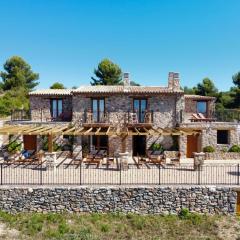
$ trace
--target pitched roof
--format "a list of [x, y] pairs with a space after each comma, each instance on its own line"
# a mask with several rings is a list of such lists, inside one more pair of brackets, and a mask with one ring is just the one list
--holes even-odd
[[216, 98], [211, 96], [207, 96], [195, 95], [190, 95], [186, 94], [184, 95], [185, 99], [201, 100], [215, 100]]
[[132, 86], [114, 85], [116, 86], [110, 85], [106, 86], [98, 85], [96, 86], [82, 86], [74, 90], [73, 93], [87, 94], [88, 93], [97, 93], [101, 94], [110, 93], [183, 93], [183, 91], [179, 89], [180, 90], [174, 90], [167, 87], [151, 86]]
[[30, 96], [41, 95], [48, 95], [46, 96], [54, 95], [52, 96], [56, 95], [54, 96], [59, 95], [71, 95], [71, 93], [73, 89], [45, 89], [43, 90], [37, 90], [29, 93]]
[[82, 86], [76, 89], [53, 89], [37, 90], [30, 93], [28, 94], [31, 96], [39, 96], [62, 95], [71, 95], [75, 93], [76, 94], [110, 94], [119, 93], [126, 94], [130, 93], [134, 94], [139, 94], [143, 93], [148, 94], [169, 93], [183, 93], [183, 91], [179, 89], [180, 90], [174, 90], [170, 88], [166, 87], [152, 86], [132, 86], [114, 85], [102, 86], [104, 85], [100, 85], [96, 86]]

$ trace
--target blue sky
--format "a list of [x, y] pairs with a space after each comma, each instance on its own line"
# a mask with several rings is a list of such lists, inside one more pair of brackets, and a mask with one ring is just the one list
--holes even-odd
[[240, 69], [240, 0], [234, 0], [119, 0], [40, 0], [0, 0], [0, 62], [1, 68], [6, 59], [13, 55], [18, 55], [24, 58], [32, 67], [34, 71], [40, 73], [40, 83], [39, 88], [46, 88], [56, 81], [62, 82], [67, 87], [77, 86], [89, 84], [94, 69], [102, 58], [108, 58], [120, 65], [123, 71], [130, 72], [131, 79], [143, 85], [166, 85], [168, 71], [175, 71], [180, 72], [182, 85], [193, 86], [205, 77], [211, 78], [220, 90], [227, 90], [232, 84], [231, 76]]

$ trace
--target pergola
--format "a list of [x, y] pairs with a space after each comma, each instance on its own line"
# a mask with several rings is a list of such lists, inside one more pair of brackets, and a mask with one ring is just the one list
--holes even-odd
[[135, 136], [139, 135], [146, 136], [167, 136], [194, 135], [199, 134], [199, 131], [177, 127], [178, 128], [163, 128], [145, 127], [143, 126], [139, 127], [129, 126], [131, 127], [124, 126], [126, 127], [103, 126], [95, 127], [87, 126], [89, 127], [66, 126], [60, 126], [32, 125], [6, 125], [0, 128], [0, 134], [3, 135], [44, 135], [48, 136], [48, 148], [49, 152], [53, 152], [53, 137], [58, 136], [64, 135], [75, 136], [86, 136], [97, 135], [114, 136], [118, 136], [124, 139], [128, 136]]

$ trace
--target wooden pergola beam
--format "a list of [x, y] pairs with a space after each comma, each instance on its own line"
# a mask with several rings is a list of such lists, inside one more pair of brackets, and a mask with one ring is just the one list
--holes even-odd
[[70, 128], [66, 129], [68, 130], [63, 131], [63, 135], [73, 135], [76, 128], [74, 127]]
[[83, 135], [87, 135], [91, 132], [93, 128], [92, 127], [90, 128], [83, 133]]
[[101, 127], [99, 127], [95, 133], [95, 135], [102, 135], [100, 134], [99, 133], [101, 129]]

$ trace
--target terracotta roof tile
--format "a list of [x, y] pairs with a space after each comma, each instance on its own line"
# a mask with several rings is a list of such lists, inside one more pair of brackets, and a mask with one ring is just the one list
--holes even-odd
[[183, 91], [181, 90], [173, 90], [166, 87], [152, 86], [124, 86], [121, 85], [117, 86], [82, 86], [72, 92], [77, 93], [183, 93]]
[[187, 94], [183, 96], [187, 99], [202, 100], [215, 100], [216, 98], [211, 96], [207, 96], [195, 95], [187, 95]]
[[73, 89], [46, 89], [42, 90], [37, 90], [29, 93], [30, 96], [41, 95], [71, 95], [71, 93]]

